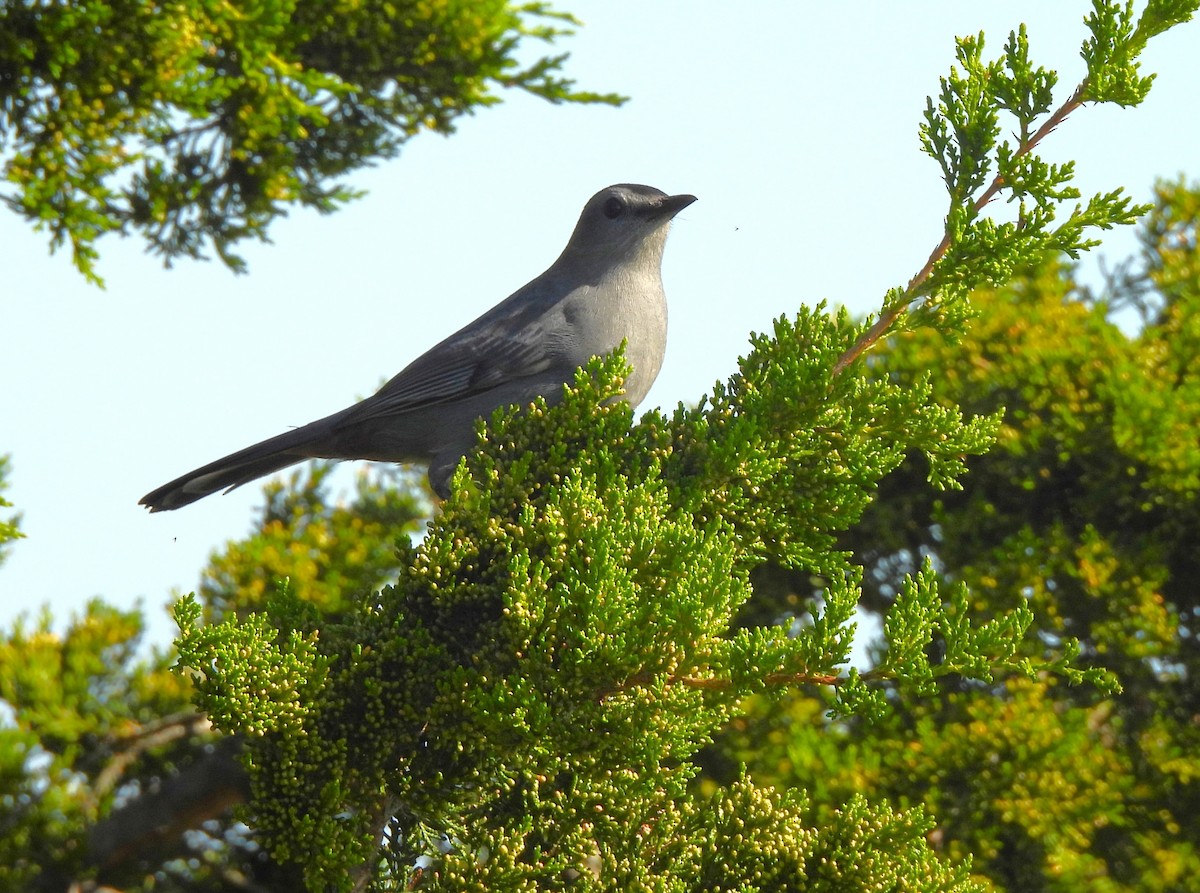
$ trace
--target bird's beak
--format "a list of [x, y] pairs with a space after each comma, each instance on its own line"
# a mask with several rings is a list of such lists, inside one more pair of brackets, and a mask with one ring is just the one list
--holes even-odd
[[672, 218], [682, 210], [693, 203], [698, 199], [694, 196], [689, 194], [681, 194], [664, 197], [652, 214], [652, 218], [657, 218], [664, 217]]

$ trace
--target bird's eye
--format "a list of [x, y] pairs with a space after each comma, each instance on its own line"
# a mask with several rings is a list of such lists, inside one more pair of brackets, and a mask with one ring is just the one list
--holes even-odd
[[615, 197], [610, 197], [606, 202], [603, 209], [605, 216], [609, 219], [615, 219], [621, 215], [625, 210], [626, 205], [622, 199]]

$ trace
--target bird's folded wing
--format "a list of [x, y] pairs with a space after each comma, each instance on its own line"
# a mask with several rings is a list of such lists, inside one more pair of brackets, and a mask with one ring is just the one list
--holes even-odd
[[553, 361], [547, 349], [546, 339], [531, 332], [500, 336], [477, 331], [472, 336], [441, 344], [415, 361], [389, 381], [372, 397], [352, 407], [340, 421], [338, 426], [406, 412], [421, 407], [463, 400], [523, 377], [539, 374], [551, 366]]

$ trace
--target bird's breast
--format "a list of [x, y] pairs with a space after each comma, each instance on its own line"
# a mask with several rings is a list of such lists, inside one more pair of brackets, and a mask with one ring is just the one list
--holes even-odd
[[578, 290], [563, 304], [564, 345], [569, 353], [569, 362], [576, 367], [584, 365], [591, 357], [608, 354], [625, 342], [625, 355], [632, 368], [626, 387], [626, 397], [634, 406], [646, 396], [661, 367], [666, 345], [667, 307], [660, 278], [617, 273], [595, 284]]

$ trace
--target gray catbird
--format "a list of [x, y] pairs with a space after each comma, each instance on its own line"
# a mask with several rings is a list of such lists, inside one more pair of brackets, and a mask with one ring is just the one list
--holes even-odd
[[428, 461], [430, 483], [439, 496], [448, 496], [449, 480], [459, 460], [474, 444], [474, 421], [505, 405], [524, 405], [541, 396], [554, 403], [576, 371], [592, 357], [608, 353], [626, 341], [625, 355], [632, 368], [624, 397], [634, 406], [644, 398], [662, 366], [666, 337], [666, 306], [661, 277], [661, 261], [671, 218], [697, 199], [691, 195], [669, 195], [650, 186], [622, 184], [603, 189], [589, 200], [564, 251], [546, 271], [485, 314], [429, 350], [384, 385], [375, 395], [339, 412], [241, 450], [195, 470], [147, 494], [139, 502], [153, 511], [176, 509], [222, 489], [231, 489], [308, 458]]

